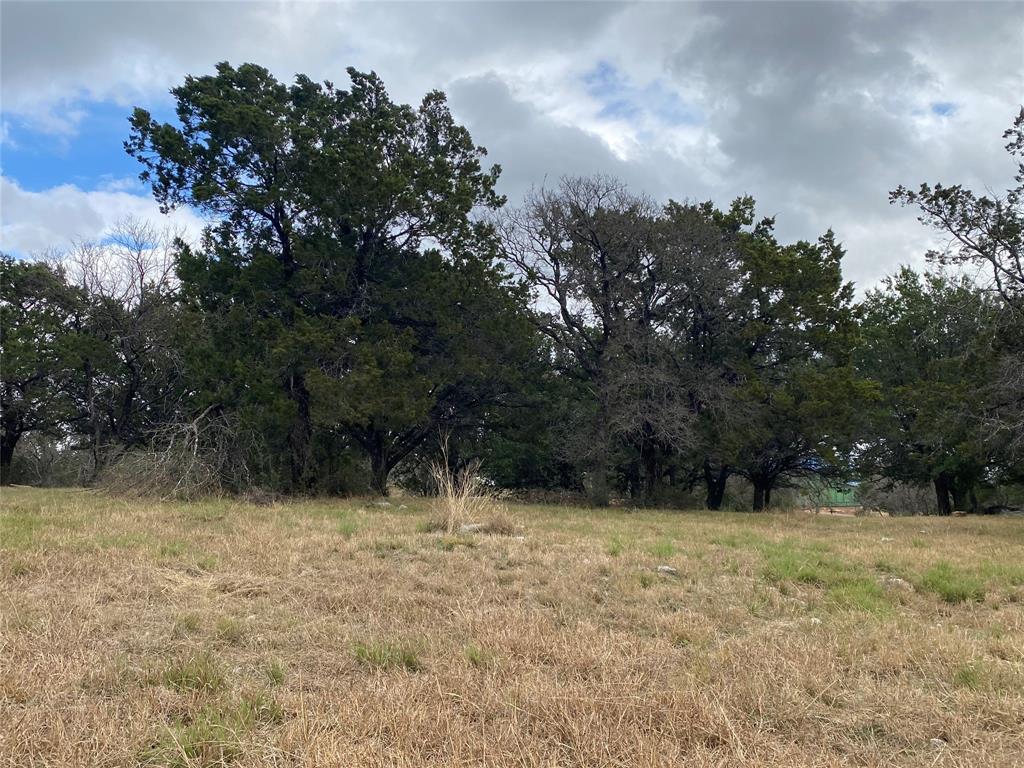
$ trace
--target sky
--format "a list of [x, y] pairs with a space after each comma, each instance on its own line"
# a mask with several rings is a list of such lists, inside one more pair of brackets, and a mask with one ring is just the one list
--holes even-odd
[[[888, 191], [900, 184], [941, 181], [1000, 191], [1011, 184], [1014, 169], [1000, 138], [1024, 102], [1024, 3], [498, 3], [19, 2], [3, 0], [0, 17], [0, 249], [27, 257], [82, 240], [99, 240], [125, 215], [163, 220], [122, 146], [133, 106], [143, 106], [164, 120], [174, 115], [169, 91], [188, 74], [210, 74], [218, 61], [259, 63], [287, 82], [297, 73], [343, 85], [347, 66], [378, 72], [395, 100], [416, 104], [429, 89], [445, 90], [454, 114], [503, 169], [500, 189], [515, 205], [532, 186], [555, 183], [563, 175], [609, 174], [660, 200], [712, 200], [723, 206], [741, 193], [755, 196], [760, 214], [776, 216], [778, 233], [787, 240], [814, 239], [831, 226], [847, 249], [845, 274], [863, 290], [905, 263], [918, 265], [935, 240], [910, 211], [888, 205]], [[192, 211], [174, 212], [171, 224], [197, 234], [204, 224]]]

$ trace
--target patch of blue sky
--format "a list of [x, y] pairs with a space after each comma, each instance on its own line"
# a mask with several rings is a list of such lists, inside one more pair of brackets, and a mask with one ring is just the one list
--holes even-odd
[[636, 104], [629, 100], [620, 98], [611, 101], [604, 104], [598, 114], [599, 117], [607, 119], [619, 119], [632, 122], [637, 120], [641, 116], [642, 112], [641, 108]]
[[699, 109], [687, 103], [661, 78], [639, 87], [610, 62], [602, 60], [582, 76], [587, 93], [602, 105], [598, 115], [603, 118], [638, 122], [647, 113], [659, 121], [671, 126], [696, 125], [702, 123], [703, 117]]
[[588, 94], [599, 99], [606, 95], [620, 92], [624, 87], [624, 79], [616, 67], [610, 63], [602, 60], [597, 63], [594, 68], [583, 74], [583, 80], [587, 87]]
[[[137, 179], [142, 166], [126, 154], [123, 145], [129, 134], [128, 118], [132, 111], [130, 107], [110, 102], [85, 102], [74, 107], [84, 113], [73, 136], [56, 135], [33, 129], [32, 124], [16, 115], [0, 114], [6, 130], [0, 163], [3, 175], [14, 180], [26, 191], [39, 191], [65, 184], [71, 184], [86, 190], [92, 190]], [[173, 116], [169, 114], [153, 114], [158, 119], [169, 120]]]
[[949, 117], [954, 115], [957, 110], [957, 106], [955, 103], [947, 101], [943, 101], [939, 102], [933, 102], [930, 106], [931, 112], [936, 115], [942, 117]]
[[672, 89], [659, 79], [648, 85], [643, 92], [652, 113], [666, 124], [676, 126], [701, 124], [704, 119], [702, 112], [695, 106], [687, 103]]

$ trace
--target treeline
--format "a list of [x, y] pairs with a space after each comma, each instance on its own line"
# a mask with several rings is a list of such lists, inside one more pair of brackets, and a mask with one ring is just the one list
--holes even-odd
[[[659, 203], [607, 177], [568, 178], [511, 206], [494, 191], [499, 174], [435, 91], [416, 108], [391, 102], [379, 78], [352, 70], [345, 90], [300, 76], [287, 86], [256, 65], [219, 65], [214, 76], [190, 77], [175, 91], [177, 122], [163, 124], [136, 108], [126, 146], [164, 211], [186, 204], [210, 220], [199, 243], [126, 220], [109, 239], [35, 262], [2, 257], [1, 444], [3, 480], [68, 481], [99, 482], [180, 495], [259, 488], [285, 493], [387, 492], [392, 483], [425, 491], [442, 434], [452, 464], [482, 459], [486, 476], [499, 487], [584, 491], [596, 505], [618, 496], [655, 504], [696, 498], [716, 510], [737, 477], [749, 484], [754, 510], [768, 507], [780, 488], [858, 478], [931, 487], [937, 512], [977, 508], [982, 490], [1024, 482], [1024, 271], [1022, 267], [1024, 163], [1016, 187], [1000, 199], [942, 186], [892, 192], [893, 201], [919, 208], [923, 221], [951, 237], [951, 247], [932, 256], [933, 272], [900, 270], [860, 300], [842, 276], [843, 248], [831, 230], [814, 241], [782, 243], [748, 196], [721, 210], [708, 201]], [[1024, 152], [1024, 111], [1006, 135], [1012, 156]]]

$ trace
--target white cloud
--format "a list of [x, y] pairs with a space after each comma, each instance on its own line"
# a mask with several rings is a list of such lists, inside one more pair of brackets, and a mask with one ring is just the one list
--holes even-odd
[[182, 208], [165, 217], [151, 197], [132, 194], [114, 186], [92, 191], [85, 191], [73, 185], [67, 184], [36, 192], [24, 190], [12, 179], [0, 176], [0, 250], [25, 256], [38, 254], [50, 249], [63, 249], [78, 241], [100, 241], [109, 234], [117, 221], [129, 216], [154, 223], [158, 227], [180, 228], [188, 238], [196, 238], [202, 229], [202, 221], [191, 211]]

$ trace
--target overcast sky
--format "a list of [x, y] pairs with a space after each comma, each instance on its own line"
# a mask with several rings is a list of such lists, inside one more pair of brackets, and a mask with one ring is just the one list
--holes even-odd
[[[712, 199], [723, 205], [738, 194], [753, 194], [762, 213], [776, 216], [783, 237], [812, 239], [831, 226], [848, 248], [846, 274], [863, 288], [903, 263], [918, 263], [930, 239], [911, 212], [888, 206], [887, 192], [897, 185], [936, 180], [1004, 190], [1014, 171], [1000, 140], [1024, 100], [1024, 3], [853, 4], [849, 3], [360, 3], [25, 3], [3, 0], [2, 12], [2, 174], [0, 228], [3, 249], [26, 255], [78, 239], [99, 239], [122, 214], [160, 217], [122, 148], [130, 108], [139, 104], [166, 118], [172, 106], [167, 92], [187, 73], [210, 73], [217, 61], [261, 63], [286, 81], [299, 72], [343, 84], [346, 65], [379, 72], [396, 100], [416, 102], [431, 88], [447, 91], [453, 111], [503, 169], [502, 189], [514, 203], [528, 188], [567, 174], [610, 173], [661, 199]], [[187, 211], [177, 221], [196, 230], [201, 223]]]

